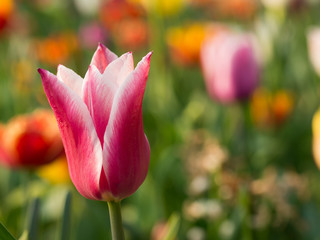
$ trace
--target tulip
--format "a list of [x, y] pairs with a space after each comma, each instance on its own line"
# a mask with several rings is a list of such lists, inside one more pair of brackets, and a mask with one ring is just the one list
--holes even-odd
[[318, 109], [316, 113], [314, 115], [312, 121], [312, 125], [313, 141], [312, 145], [313, 155], [315, 162], [318, 168], [320, 169], [320, 109]]
[[320, 32], [320, 27], [318, 27], [314, 26], [309, 29], [307, 35], [307, 41], [309, 57], [311, 63], [316, 73], [320, 76]]
[[57, 76], [43, 69], [38, 70], [42, 79], [44, 90], [57, 119], [67, 158], [71, 180], [81, 195], [87, 198], [97, 200], [105, 200], [109, 202], [118, 202], [134, 193], [143, 182], [147, 174], [150, 156], [150, 149], [148, 141], [144, 133], [142, 114], [142, 102], [149, 71], [151, 53], [145, 56], [135, 68], [131, 51], [118, 57], [100, 43], [95, 53], [84, 79], [71, 70], [61, 65], [58, 66]]
[[256, 87], [259, 80], [259, 67], [251, 39], [248, 34], [239, 34], [227, 31], [222, 31], [204, 40], [202, 46], [200, 55], [203, 73], [207, 89], [210, 96], [214, 99], [223, 103], [227, 103], [248, 98]]
[[294, 100], [293, 96], [289, 91], [283, 90], [279, 90], [273, 93], [272, 93], [266, 89], [259, 88], [255, 90], [250, 101], [250, 111], [253, 122], [257, 125], [261, 127], [278, 127], [282, 125], [288, 118], [292, 112], [294, 107]]
[[0, 32], [2, 31], [4, 27], [8, 24], [9, 19], [13, 12], [14, 8], [14, 1], [12, 0], [1, 0], [0, 9]]
[[148, 29], [148, 24], [146, 20], [146, 13], [143, 8], [143, 7], [136, 3], [122, 0], [112, 0], [104, 3], [99, 11], [100, 19], [102, 23], [110, 34], [110, 38], [120, 47], [124, 49], [138, 49], [146, 45], [148, 41], [149, 30]]
[[99, 23], [95, 22], [92, 22], [81, 26], [79, 30], [79, 34], [78, 36], [80, 44], [84, 47], [89, 49], [94, 48], [96, 47], [96, 43], [99, 42], [106, 42], [108, 38], [107, 34], [105, 30]]
[[169, 28], [166, 34], [167, 43], [169, 48], [171, 57], [173, 61], [181, 65], [185, 65], [186, 66], [195, 64], [199, 62], [200, 48], [205, 35], [205, 25], [198, 23], [194, 23], [181, 27], [173, 27]]
[[30, 114], [16, 116], [5, 125], [0, 125], [0, 163], [11, 168], [34, 168], [51, 162], [57, 158], [63, 151], [63, 147], [56, 122], [52, 112], [47, 110], [37, 110]]

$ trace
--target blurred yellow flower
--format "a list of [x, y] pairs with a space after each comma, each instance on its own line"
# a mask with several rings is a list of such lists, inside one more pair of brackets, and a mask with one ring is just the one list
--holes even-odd
[[318, 109], [316, 113], [314, 115], [312, 121], [312, 126], [313, 140], [313, 144], [312, 146], [313, 150], [313, 154], [315, 162], [317, 165], [319, 169], [320, 167], [320, 109]]
[[32, 81], [34, 78], [34, 67], [31, 60], [29, 59], [22, 59], [18, 61], [13, 63], [11, 69], [12, 74], [14, 78], [15, 82], [14, 81], [15, 86], [19, 91], [26, 92], [32, 88]]
[[58, 184], [69, 183], [70, 181], [67, 160], [65, 156], [63, 155], [51, 163], [40, 168], [39, 168], [37, 172], [40, 177], [48, 181], [53, 184]]
[[142, 5], [147, 11], [150, 11], [155, 12], [161, 15], [166, 16], [174, 15], [180, 12], [184, 5], [184, 0], [150, 0], [129, 0], [132, 2], [138, 3]]
[[294, 100], [292, 94], [284, 90], [280, 90], [274, 93], [272, 93], [262, 88], [258, 88], [254, 93], [251, 100], [250, 107], [251, 116], [255, 124], [262, 127], [274, 126], [278, 126], [285, 122], [288, 117], [293, 109]]

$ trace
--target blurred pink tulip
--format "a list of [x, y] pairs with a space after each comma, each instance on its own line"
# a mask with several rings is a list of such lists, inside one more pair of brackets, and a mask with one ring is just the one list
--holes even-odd
[[211, 97], [223, 103], [227, 103], [248, 98], [256, 87], [259, 80], [259, 67], [249, 35], [243, 35], [227, 31], [223, 31], [208, 38], [203, 42], [201, 50], [201, 60], [202, 68], [207, 89]]
[[150, 156], [150, 149], [148, 141], [144, 133], [142, 114], [142, 102], [149, 71], [151, 53], [147, 54], [138, 64], [135, 69], [131, 52], [124, 54], [119, 58], [104, 46], [100, 44], [93, 57], [88, 71], [83, 79], [70, 69], [60, 65], [56, 76], [45, 70], [39, 69], [46, 95], [57, 119], [65, 148], [71, 178], [78, 191], [85, 197], [90, 199], [112, 201], [119, 201], [134, 193], [143, 182], [147, 174]]
[[81, 26], [79, 30], [79, 40], [82, 46], [86, 48], [95, 48], [97, 42], [106, 42], [107, 38], [107, 34], [103, 27], [98, 24], [100, 23], [93, 22], [92, 23], [86, 24]]
[[320, 27], [312, 26], [314, 27], [310, 27], [307, 33], [307, 42], [309, 57], [311, 64], [313, 67], [318, 76], [320, 76]]

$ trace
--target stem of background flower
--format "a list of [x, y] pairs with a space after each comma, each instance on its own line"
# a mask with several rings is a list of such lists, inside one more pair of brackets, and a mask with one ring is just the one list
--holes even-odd
[[122, 223], [121, 210], [120, 202], [116, 202], [112, 201], [111, 202], [107, 202], [108, 204], [110, 220], [112, 236], [112, 240], [125, 240], [124, 235]]
[[251, 127], [250, 108], [249, 110], [250, 107], [248, 102], [242, 102], [241, 104], [243, 119], [243, 136], [242, 134], [243, 140], [243, 152], [247, 167], [250, 172], [252, 173], [256, 172], [254, 170], [254, 166], [252, 165], [251, 156], [250, 146], [251, 136], [250, 131], [251, 133]]

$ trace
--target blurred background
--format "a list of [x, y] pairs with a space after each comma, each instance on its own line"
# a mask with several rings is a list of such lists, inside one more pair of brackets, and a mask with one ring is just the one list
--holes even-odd
[[66, 198], [70, 216], [70, 239], [111, 239], [107, 203], [87, 200], [76, 191], [69, 178], [66, 161], [57, 126], [43, 90], [37, 68], [43, 68], [55, 73], [58, 65], [62, 64], [84, 77], [99, 41], [119, 56], [128, 51], [132, 51], [136, 63], [150, 51], [154, 51], [143, 106], [144, 128], [151, 147], [151, 158], [148, 176], [137, 192], [122, 202], [123, 218], [127, 239], [186, 239], [193, 240], [216, 239], [228, 240], [305, 239], [320, 239], [320, 194], [319, 189], [320, 173], [317, 167], [320, 163], [320, 113], [316, 112], [320, 104], [320, 1], [314, 0], [76, 0], [0, 0], [0, 141], [0, 220], [16, 238], [25, 237], [26, 231], [33, 232], [33, 239], [62, 240]]

